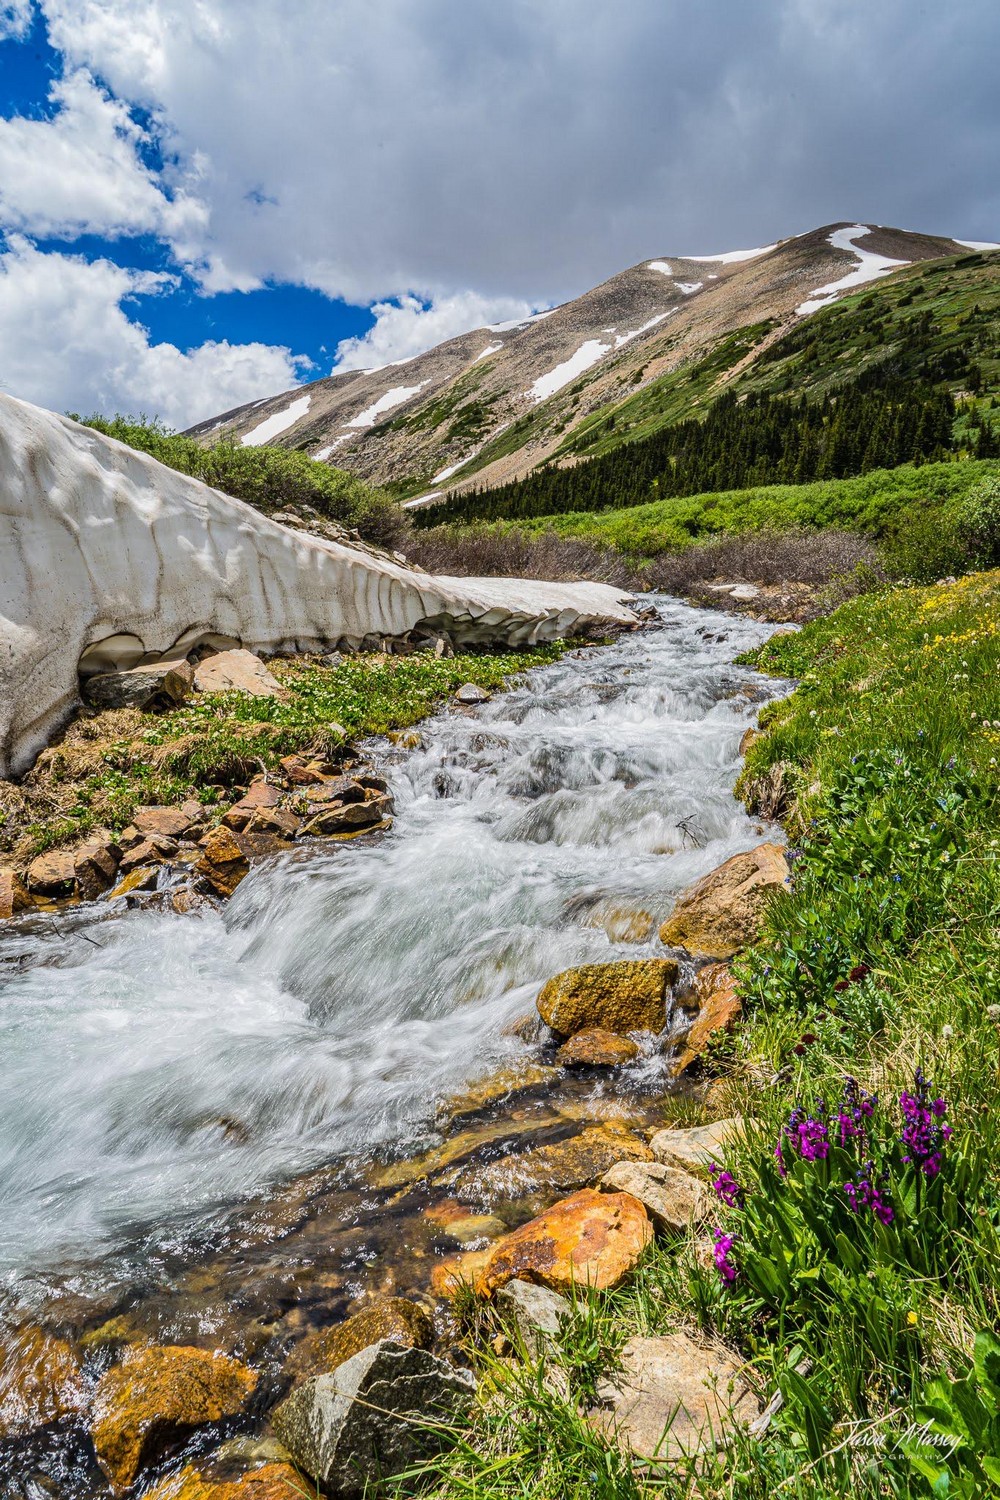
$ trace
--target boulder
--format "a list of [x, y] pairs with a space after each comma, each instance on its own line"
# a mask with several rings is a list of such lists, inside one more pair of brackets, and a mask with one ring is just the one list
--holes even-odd
[[119, 872], [123, 878], [135, 869], [165, 862], [177, 855], [179, 847], [176, 840], [155, 834], [149, 837], [144, 837], [125, 851], [120, 861]]
[[249, 861], [235, 835], [230, 829], [220, 826], [210, 831], [200, 842], [203, 853], [195, 866], [196, 873], [202, 877], [215, 893], [224, 898], [231, 896], [240, 882], [250, 871]]
[[457, 702], [465, 706], [474, 706], [490, 701], [492, 695], [487, 691], [472, 683], [467, 683], [459, 688], [454, 695]]
[[190, 1464], [160, 1481], [144, 1492], [143, 1500], [291, 1500], [294, 1495], [303, 1495], [302, 1478], [289, 1462], [275, 1461], [258, 1464], [233, 1478], [218, 1479]]
[[436, 1297], [451, 1298], [464, 1287], [473, 1288], [492, 1254], [489, 1249], [467, 1251], [461, 1254], [448, 1257], [437, 1262], [432, 1269], [430, 1279], [430, 1290]]
[[603, 1068], [623, 1065], [633, 1060], [639, 1055], [640, 1049], [634, 1042], [627, 1038], [601, 1028], [597, 1027], [578, 1032], [559, 1048], [556, 1054], [556, 1063], [566, 1068]]
[[691, 1224], [700, 1222], [709, 1211], [714, 1200], [702, 1183], [692, 1173], [658, 1162], [638, 1162], [629, 1160], [618, 1163], [605, 1173], [600, 1183], [601, 1190], [628, 1193], [644, 1206], [656, 1228], [662, 1231], [681, 1232]]
[[651, 1149], [626, 1130], [608, 1125], [597, 1125], [585, 1129], [568, 1139], [504, 1157], [485, 1166], [476, 1165], [460, 1172], [454, 1186], [455, 1196], [461, 1200], [486, 1205], [541, 1193], [570, 1192], [592, 1183], [621, 1159], [652, 1160]]
[[190, 800], [179, 806], [153, 806], [139, 807], [133, 817], [131, 827], [143, 838], [158, 837], [179, 840], [191, 837], [208, 820], [208, 812], [198, 801]]
[[719, 1162], [723, 1159], [726, 1148], [742, 1131], [742, 1119], [738, 1116], [697, 1127], [682, 1129], [665, 1129], [654, 1134], [650, 1141], [650, 1149], [658, 1162], [683, 1169], [705, 1167], [714, 1161]]
[[143, 1468], [155, 1461], [197, 1429], [241, 1412], [256, 1388], [258, 1375], [236, 1359], [190, 1347], [151, 1346], [133, 1351], [123, 1363], [112, 1367], [100, 1378], [95, 1395], [91, 1431], [97, 1460], [117, 1493], [129, 1488]]
[[365, 802], [365, 788], [358, 780], [344, 776], [338, 776], [300, 788], [298, 794], [309, 808], [315, 810], [327, 804], [334, 803], [344, 804]]
[[80, 1363], [71, 1345], [37, 1327], [29, 1326], [18, 1331], [0, 1344], [0, 1442], [23, 1439], [36, 1430], [64, 1418], [78, 1416], [85, 1408], [84, 1383]]
[[546, 1287], [521, 1279], [513, 1279], [498, 1289], [494, 1298], [494, 1305], [515, 1331], [528, 1357], [539, 1358], [544, 1354], [559, 1331], [561, 1323], [572, 1316], [572, 1305], [568, 1299]]
[[748, 751], [757, 740], [761, 738], [761, 733], [755, 726], [750, 726], [744, 732], [739, 742], [738, 753], [740, 757], [745, 757]]
[[0, 920], [6, 920], [32, 908], [34, 904], [28, 890], [15, 870], [10, 867], [1, 867], [0, 872]]
[[722, 1345], [695, 1340], [682, 1332], [658, 1337], [632, 1336], [621, 1352], [621, 1369], [597, 1382], [597, 1396], [607, 1407], [590, 1412], [589, 1422], [612, 1441], [642, 1460], [668, 1462], [715, 1447], [724, 1447], [735, 1428], [745, 1426], [760, 1415], [760, 1407], [741, 1366]]
[[371, 1486], [444, 1448], [444, 1428], [463, 1423], [471, 1411], [476, 1385], [472, 1373], [456, 1369], [427, 1351], [382, 1340], [352, 1356], [333, 1373], [312, 1378], [296, 1388], [272, 1413], [273, 1427], [299, 1467], [318, 1484], [345, 1500], [364, 1495]]
[[719, 963], [706, 966], [696, 974], [692, 994], [699, 1007], [697, 1016], [683, 1039], [681, 1048], [673, 1065], [674, 1075], [680, 1075], [704, 1054], [713, 1036], [733, 1030], [742, 1011], [733, 976], [727, 965]]
[[318, 1375], [330, 1373], [360, 1351], [383, 1339], [390, 1339], [399, 1346], [428, 1349], [433, 1345], [434, 1333], [431, 1317], [421, 1305], [406, 1298], [389, 1296], [378, 1298], [342, 1323], [309, 1334], [297, 1344], [285, 1363], [282, 1373], [295, 1382]]
[[571, 1292], [575, 1286], [589, 1286], [600, 1291], [619, 1285], [635, 1269], [652, 1238], [652, 1226], [643, 1205], [626, 1193], [601, 1193], [587, 1187], [556, 1204], [494, 1245], [477, 1283], [477, 1292], [487, 1298], [512, 1279], [526, 1279], [558, 1292]]
[[316, 766], [310, 764], [303, 756], [294, 754], [282, 758], [279, 763], [282, 773], [287, 781], [296, 786], [320, 785], [324, 779], [324, 773]]
[[244, 830], [249, 837], [262, 836], [269, 836], [285, 841], [292, 841], [296, 836], [300, 826], [299, 820], [294, 813], [282, 808], [272, 808], [255, 810]]
[[82, 685], [82, 695], [89, 705], [100, 710], [128, 708], [144, 711], [156, 708], [170, 708], [184, 701], [191, 691], [194, 675], [193, 667], [186, 660], [177, 658], [158, 661], [124, 670], [98, 674], [85, 679]]
[[259, 697], [281, 697], [284, 691], [277, 680], [253, 652], [239, 648], [216, 653], [203, 660], [194, 672], [194, 685], [198, 692], [211, 693], [240, 691]]
[[121, 848], [110, 839], [94, 838], [89, 840], [76, 850], [74, 856], [74, 873], [78, 895], [84, 900], [95, 900], [113, 885], [121, 859]]
[[245, 795], [228, 810], [221, 820], [223, 825], [238, 832], [245, 828], [255, 813], [277, 807], [283, 795], [282, 789], [260, 777], [251, 783]]
[[108, 899], [113, 899], [136, 892], [152, 890], [156, 888], [159, 876], [159, 868], [155, 866], [142, 866], [131, 871], [110, 891]]
[[352, 836], [384, 825], [387, 813], [391, 810], [391, 800], [375, 793], [369, 801], [344, 804], [335, 804], [324, 808], [303, 825], [302, 831], [304, 835], [329, 837]]
[[704, 877], [680, 897], [671, 915], [660, 928], [659, 938], [667, 946], [683, 948], [694, 954], [727, 959], [756, 939], [769, 901], [788, 886], [789, 872], [783, 845], [765, 843], [746, 853], [737, 854]]
[[583, 966], [564, 971], [547, 982], [538, 996], [537, 1006], [542, 1019], [559, 1035], [565, 1037], [596, 1027], [622, 1035], [632, 1031], [660, 1032], [665, 1025], [667, 988], [677, 979], [678, 965], [673, 959], [647, 959]]
[[49, 850], [35, 858], [28, 867], [26, 881], [28, 889], [32, 894], [49, 895], [61, 895], [71, 893], [75, 880], [75, 859], [73, 854], [64, 850]]

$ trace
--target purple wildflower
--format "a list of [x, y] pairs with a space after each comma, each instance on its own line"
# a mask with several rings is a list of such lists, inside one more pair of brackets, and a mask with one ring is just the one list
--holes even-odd
[[839, 1145], [844, 1148], [850, 1140], [863, 1138], [866, 1131], [866, 1121], [872, 1117], [877, 1101], [877, 1096], [868, 1094], [862, 1090], [854, 1078], [848, 1077], [845, 1083], [840, 1107], [835, 1118]]
[[737, 1273], [735, 1268], [730, 1262], [728, 1257], [735, 1240], [735, 1236], [726, 1234], [720, 1229], [716, 1228], [713, 1232], [714, 1247], [713, 1252], [714, 1263], [724, 1284], [729, 1285], [736, 1281]]
[[851, 1209], [856, 1215], [869, 1208], [880, 1222], [887, 1225], [894, 1221], [894, 1210], [886, 1190], [886, 1179], [884, 1174], [876, 1179], [874, 1175], [875, 1165], [873, 1161], [868, 1161], [860, 1170], [855, 1181], [848, 1181], [843, 1184], [843, 1190], [848, 1200]]
[[798, 1106], [790, 1113], [788, 1125], [783, 1128], [783, 1136], [804, 1160], [822, 1160], [828, 1156], [830, 1146], [825, 1105], [821, 1101], [817, 1107], [815, 1116], [808, 1115], [804, 1109]]
[[931, 1099], [929, 1085], [920, 1068], [915, 1073], [915, 1093], [903, 1091], [899, 1098], [904, 1120], [901, 1138], [906, 1151], [903, 1157], [904, 1162], [913, 1163], [929, 1178], [936, 1177], [942, 1166], [942, 1148], [953, 1133], [949, 1125], [941, 1123], [947, 1112], [947, 1102], [941, 1097]]
[[712, 1174], [712, 1185], [717, 1196], [730, 1208], [737, 1207], [743, 1194], [743, 1190], [731, 1173], [718, 1167], [713, 1161], [709, 1166]]
[[782, 1141], [779, 1139], [774, 1148], [774, 1157], [777, 1163], [779, 1174], [783, 1179], [787, 1177], [787, 1168], [785, 1167], [782, 1150]]

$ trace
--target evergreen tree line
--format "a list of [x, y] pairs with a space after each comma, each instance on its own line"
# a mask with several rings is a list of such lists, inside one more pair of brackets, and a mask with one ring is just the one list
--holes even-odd
[[[671, 497], [781, 483], [799, 483], [852, 476], [874, 469], [944, 459], [955, 451], [955, 402], [947, 385], [900, 376], [889, 363], [868, 369], [848, 384], [817, 398], [789, 398], [756, 391], [741, 401], [727, 391], [712, 404], [703, 420], [687, 419], [570, 468], [544, 467], [526, 478], [495, 489], [469, 491], [414, 515], [417, 526], [620, 508]], [[989, 423], [980, 423], [972, 438], [974, 457], [996, 457], [999, 444]]]

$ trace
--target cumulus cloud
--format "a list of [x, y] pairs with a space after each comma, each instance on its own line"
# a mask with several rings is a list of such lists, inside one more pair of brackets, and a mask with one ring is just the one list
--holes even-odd
[[32, 0], [0, 0], [0, 39], [18, 39], [24, 36], [30, 27], [32, 18]]
[[1000, 199], [994, 165], [1000, 140], [992, 62], [1000, 36], [1000, 11], [992, 0], [922, 10], [915, 25], [910, 0], [745, 0], [738, 6], [692, 6], [688, 0], [632, 0], [624, 8], [596, 0], [506, 0], [489, 8], [447, 0], [303, 0], [283, 8], [262, 0], [42, 0], [52, 37], [73, 65], [89, 67], [121, 96], [150, 107], [182, 162], [199, 162], [199, 192], [211, 210], [202, 250], [216, 277], [272, 278], [308, 284], [351, 301], [382, 301], [428, 287], [437, 299], [473, 287], [482, 295], [557, 301], [632, 263], [658, 254], [721, 251], [855, 216], [969, 238], [996, 238]]
[[79, 69], [53, 84], [48, 98], [57, 107], [51, 119], [0, 118], [0, 216], [5, 227], [45, 237], [68, 237], [84, 233], [108, 236], [151, 232], [180, 247], [199, 244], [209, 221], [207, 208], [182, 190], [171, 197], [138, 155], [146, 135], [131, 117], [127, 107], [98, 87], [86, 69]]
[[490, 324], [529, 318], [535, 308], [524, 300], [510, 297], [486, 298], [471, 291], [434, 299], [429, 306], [413, 295], [406, 295], [394, 302], [377, 302], [371, 309], [376, 319], [375, 325], [364, 336], [341, 341], [337, 348], [335, 366], [338, 371], [374, 368], [412, 358], [456, 336]]
[[133, 272], [105, 260], [88, 262], [80, 256], [41, 252], [23, 237], [13, 235], [0, 259], [0, 389], [53, 409], [158, 414], [172, 426], [183, 427], [257, 397], [268, 396], [297, 382], [296, 361], [288, 349], [253, 343], [241, 345], [213, 341], [186, 353], [169, 343], [152, 344], [145, 329], [126, 315], [128, 297], [161, 289], [166, 279], [161, 274]]

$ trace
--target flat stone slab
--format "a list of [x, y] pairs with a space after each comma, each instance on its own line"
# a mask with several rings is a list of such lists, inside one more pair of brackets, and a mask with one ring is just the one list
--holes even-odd
[[708, 1213], [712, 1203], [712, 1196], [702, 1183], [689, 1172], [660, 1162], [646, 1163], [622, 1160], [605, 1173], [600, 1184], [602, 1190], [628, 1193], [643, 1204], [656, 1227], [662, 1231], [683, 1232], [689, 1225], [699, 1223]]
[[742, 1118], [734, 1117], [687, 1129], [667, 1129], [657, 1132], [650, 1141], [650, 1148], [657, 1161], [683, 1169], [708, 1167], [713, 1161], [720, 1162], [727, 1147], [742, 1129]]

